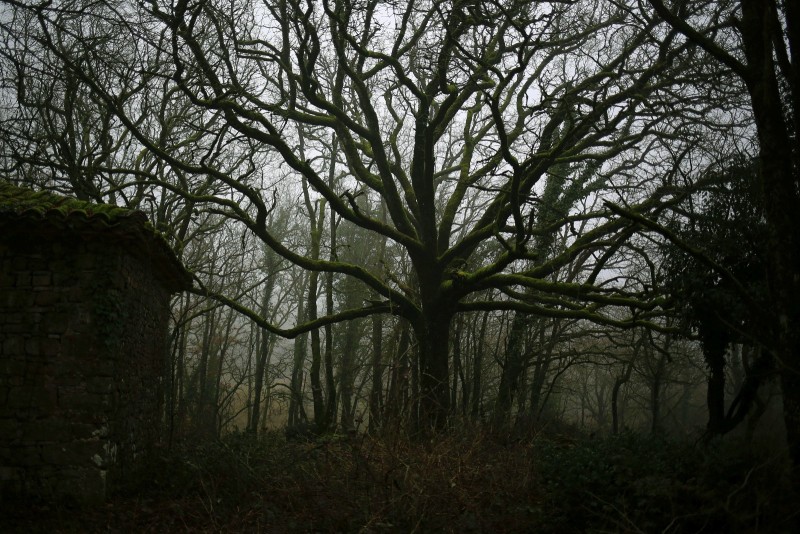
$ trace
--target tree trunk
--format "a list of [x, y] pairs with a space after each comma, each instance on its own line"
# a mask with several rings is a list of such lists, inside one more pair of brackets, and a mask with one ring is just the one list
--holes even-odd
[[264, 398], [264, 383], [267, 377], [267, 370], [269, 366], [270, 357], [274, 346], [274, 335], [262, 330], [260, 335], [258, 351], [258, 356], [255, 373], [254, 398], [253, 408], [251, 412], [248, 431], [255, 435], [258, 433], [259, 423], [264, 415], [269, 409], [269, 403], [268, 398]]
[[[327, 392], [327, 400], [325, 420], [325, 427], [333, 430], [336, 426], [336, 410], [338, 402], [334, 372], [333, 355], [333, 326], [329, 324], [324, 327], [325, 337], [325, 350], [324, 354], [325, 374], [325, 380]], [[329, 271], [326, 275], [325, 289], [326, 297], [326, 315], [333, 315], [333, 273]], [[336, 261], [335, 244], [335, 226], [332, 212], [331, 217], [331, 261]]]
[[197, 371], [197, 402], [196, 411], [193, 418], [193, 427], [198, 436], [202, 438], [211, 437], [211, 431], [214, 427], [213, 415], [214, 411], [212, 401], [210, 382], [212, 365], [211, 358], [214, 351], [213, 340], [217, 311], [213, 309], [204, 317], [200, 356]]
[[353, 402], [355, 375], [356, 372], [355, 367], [356, 354], [358, 343], [358, 320], [351, 320], [346, 323], [343, 343], [342, 348], [340, 374], [340, 382], [339, 386], [341, 405], [341, 414], [340, 419], [343, 430], [347, 431], [355, 429], [354, 420], [354, 407]]
[[529, 411], [532, 423], [537, 423], [541, 413], [544, 408], [548, 395], [543, 395], [545, 383], [552, 359], [552, 355], [562, 330], [562, 323], [558, 320], [552, 321], [552, 328], [549, 339], [547, 339], [547, 329], [544, 327], [540, 329], [540, 333], [541, 337], [540, 342], [541, 349], [534, 364], [531, 388], [531, 398]]
[[450, 405], [453, 412], [457, 411], [458, 401], [459, 381], [463, 382], [463, 373], [461, 357], [460, 320], [456, 319], [452, 334], [453, 371], [452, 375], [452, 386], [450, 390]]
[[[172, 447], [174, 437], [176, 429], [176, 425], [182, 427], [183, 423], [181, 409], [183, 403], [182, 396], [184, 371], [188, 324], [179, 321], [171, 333], [171, 349], [168, 373], [169, 378], [168, 389], [166, 393], [166, 416], [168, 423], [168, 447]], [[181, 295], [179, 317], [184, 317], [188, 306], [188, 299]]]
[[383, 371], [382, 358], [382, 316], [378, 314], [372, 316], [372, 356], [371, 367], [372, 381], [369, 399], [369, 428], [370, 432], [375, 432], [382, 427], [382, 392], [383, 386], [382, 375]]
[[[661, 433], [661, 392], [667, 358], [666, 354], [660, 353], [656, 368], [651, 385], [651, 433], [655, 435]], [[724, 393], [724, 376], [723, 378], [723, 395]]]
[[[288, 423], [290, 426], [298, 423], [306, 419], [303, 404], [303, 369], [306, 356], [306, 334], [301, 334], [294, 340], [293, 353], [293, 361], [290, 388], [290, 400], [288, 414]], [[305, 276], [301, 275], [300, 287], [298, 291], [298, 313], [297, 311], [298, 322], [305, 317]]]
[[418, 430], [425, 434], [431, 431], [439, 431], [445, 428], [450, 411], [449, 370], [449, 336], [452, 317], [452, 312], [435, 308], [427, 310], [422, 319], [415, 324], [415, 332], [418, 342], [419, 351], [420, 421], [420, 425]]
[[[273, 336], [263, 329], [259, 329], [256, 365], [254, 379], [254, 389], [253, 394], [254, 400], [248, 425], [248, 432], [254, 435], [257, 434], [260, 419], [263, 387], [270, 347]], [[275, 283], [274, 268], [274, 253], [267, 251], [267, 260], [268, 276], [262, 299], [260, 312], [262, 317], [267, 317], [269, 305], [274, 287]]]
[[409, 323], [400, 317], [395, 333], [392, 338], [397, 340], [390, 376], [389, 390], [385, 404], [385, 411], [384, 422], [394, 431], [399, 432], [402, 424], [402, 418], [408, 414], [409, 390], [409, 380], [411, 372], [409, 360], [410, 342]]
[[485, 335], [488, 322], [489, 312], [484, 312], [479, 333], [476, 337], [474, 345], [474, 356], [471, 394], [472, 398], [471, 410], [470, 411], [473, 420], [479, 419], [481, 415], [482, 379], [483, 359], [485, 347]]
[[612, 434], [617, 435], [619, 432], [620, 421], [619, 412], [619, 394], [623, 385], [629, 381], [633, 370], [633, 361], [626, 363], [622, 375], [616, 376], [612, 391], [611, 400], [612, 430]]
[[[743, 0], [740, 26], [748, 70], [745, 82], [751, 99], [759, 141], [762, 191], [765, 203], [765, 216], [768, 228], [768, 287], [773, 307], [773, 336], [775, 340], [774, 354], [781, 380], [784, 408], [784, 417], [790, 454], [795, 465], [794, 487], [800, 490], [800, 376], [800, 231], [797, 220], [800, 209], [799, 175], [800, 141], [795, 131], [794, 141], [790, 135], [777, 80], [773, 49], [773, 38], [788, 39], [794, 61], [794, 53], [800, 45], [800, 35], [796, 26], [797, 9], [793, 2], [786, 2], [786, 14], [789, 20], [789, 34], [775, 37], [770, 30], [775, 3], [767, 0]], [[791, 111], [789, 116], [794, 118], [794, 128], [800, 127], [800, 88], [798, 84], [797, 65], [792, 66], [794, 76], [788, 80]]]
[[[330, 323], [324, 326], [325, 338], [325, 350], [324, 354], [325, 376], [325, 381], [327, 392], [327, 401], [324, 425], [326, 429], [335, 429], [337, 422], [336, 417], [338, 401], [334, 372], [333, 343], [333, 327]], [[330, 209], [329, 220], [329, 258], [331, 262], [338, 262], [337, 241], [337, 215], [335, 209]], [[325, 278], [325, 299], [326, 315], [331, 316], [334, 312], [333, 281], [333, 272], [328, 271]], [[336, 174], [336, 157], [331, 157], [328, 175], [328, 185], [331, 190], [335, 190]], [[332, 155], [338, 152], [338, 139], [333, 133], [330, 146]]]
[[519, 384], [519, 378], [525, 369], [524, 354], [524, 340], [529, 321], [528, 317], [525, 313], [515, 312], [509, 334], [496, 403], [494, 417], [494, 426], [501, 429], [507, 425], [511, 409]]
[[[323, 391], [321, 375], [322, 359], [321, 342], [319, 328], [310, 331], [312, 357], [310, 371], [310, 377], [314, 414], [314, 419], [319, 431], [327, 430], [327, 413]], [[318, 260], [320, 255], [320, 249], [321, 233], [324, 221], [325, 203], [319, 202], [316, 209], [318, 218], [315, 224], [312, 218], [311, 241], [311, 259]], [[307, 306], [307, 320], [312, 321], [318, 319], [317, 303], [318, 283], [319, 275], [318, 271], [310, 271], [309, 276], [309, 282]]]

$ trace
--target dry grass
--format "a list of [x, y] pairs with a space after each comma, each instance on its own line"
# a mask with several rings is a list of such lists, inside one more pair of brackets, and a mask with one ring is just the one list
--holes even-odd
[[279, 533], [308, 532], [699, 532], [788, 532], [800, 507], [776, 478], [782, 467], [735, 452], [715, 453], [634, 437], [587, 441], [540, 439], [511, 441], [475, 431], [441, 436], [425, 441], [355, 437], [332, 437], [309, 443], [287, 443], [280, 434], [270, 434], [257, 441], [242, 436], [162, 455], [130, 481], [107, 505], [92, 509], [20, 505], [2, 514], [0, 532], [252, 532]]

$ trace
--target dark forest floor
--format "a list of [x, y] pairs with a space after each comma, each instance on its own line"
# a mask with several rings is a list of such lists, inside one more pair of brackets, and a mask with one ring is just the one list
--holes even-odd
[[424, 441], [333, 437], [307, 443], [288, 442], [276, 432], [257, 441], [237, 435], [216, 443], [184, 448], [160, 455], [105, 504], [92, 508], [0, 502], [0, 532], [253, 532], [276, 533], [311, 532], [448, 532], [471, 533], [534, 532], [673, 532], [793, 532], [800, 517], [800, 501], [789, 489], [786, 462], [778, 457], [757, 454], [734, 442], [699, 445], [626, 435], [603, 439], [566, 438], [558, 435], [511, 440], [474, 432]]

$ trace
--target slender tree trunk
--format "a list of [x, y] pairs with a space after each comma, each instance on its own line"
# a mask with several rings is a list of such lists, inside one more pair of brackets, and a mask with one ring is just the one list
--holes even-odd
[[[259, 328], [256, 365], [254, 380], [254, 401], [248, 426], [248, 431], [254, 435], [257, 435], [261, 412], [262, 395], [268, 359], [270, 354], [273, 335], [264, 330]], [[265, 249], [267, 276], [261, 302], [260, 313], [262, 317], [269, 317], [268, 312], [276, 281], [275, 271], [277, 267], [277, 258], [275, 253], [269, 249]]]
[[372, 356], [371, 367], [372, 381], [369, 399], [369, 428], [370, 432], [375, 432], [381, 428], [382, 424], [381, 416], [383, 412], [382, 405], [382, 391], [383, 387], [382, 376], [383, 371], [382, 358], [382, 326], [383, 321], [381, 315], [377, 314], [372, 316]]
[[256, 326], [256, 340], [254, 349], [256, 362], [253, 377], [253, 383], [252, 402], [248, 420], [247, 432], [254, 435], [258, 434], [258, 423], [260, 419], [261, 400], [265, 370], [266, 360], [266, 351], [263, 350], [263, 341], [266, 336], [263, 330]]
[[724, 349], [715, 348], [716, 350], [710, 349], [706, 351], [706, 358], [709, 370], [707, 389], [707, 397], [708, 419], [707, 429], [710, 435], [719, 435], [724, 433], [725, 425], [725, 368]]
[[420, 367], [419, 342], [415, 342], [411, 348], [410, 356], [409, 360], [411, 372], [411, 386], [409, 406], [409, 418], [411, 427], [415, 433], [419, 433], [421, 428], [420, 411], [421, 400]]
[[461, 416], [467, 418], [471, 392], [471, 360], [468, 355], [470, 349], [468, 336], [464, 336], [464, 323], [466, 319], [462, 313], [455, 318], [455, 330], [453, 340], [454, 382], [457, 377], [461, 384], [461, 392], [460, 403], [456, 405], [457, 398], [453, 400], [454, 411], [456, 406], [460, 406]]
[[[305, 419], [304, 415], [305, 411], [303, 405], [303, 384], [304, 364], [306, 356], [306, 349], [307, 339], [305, 334], [301, 334], [294, 340], [292, 373], [290, 385], [291, 389], [290, 394], [290, 400], [288, 414], [288, 423], [290, 426], [298, 423]], [[305, 272], [301, 277], [300, 287], [298, 293], [298, 309], [297, 313], [298, 321], [305, 317]]]
[[254, 394], [255, 369], [258, 359], [258, 349], [260, 345], [260, 329], [252, 320], [249, 325], [249, 330], [247, 348], [247, 360], [245, 369], [246, 377], [246, 388], [247, 394], [246, 401], [246, 412], [245, 410], [246, 419], [245, 432], [249, 433], [253, 414], [254, 404], [253, 400]]
[[[333, 327], [330, 323], [324, 327], [325, 337], [325, 350], [324, 354], [325, 376], [325, 381], [327, 393], [327, 400], [324, 427], [328, 429], [335, 429], [337, 422], [336, 417], [338, 401], [334, 370], [333, 345]], [[334, 262], [338, 261], [337, 242], [337, 224], [336, 211], [331, 208], [329, 218], [329, 233], [330, 261]], [[333, 273], [328, 271], [325, 278], [325, 301], [326, 315], [331, 316], [334, 312], [333, 281]], [[331, 157], [328, 175], [328, 185], [331, 190], [335, 190], [336, 172], [336, 157]], [[331, 154], [336, 155], [338, 148], [338, 138], [332, 133]]]
[[398, 433], [402, 425], [402, 418], [407, 415], [409, 398], [409, 380], [411, 372], [409, 362], [410, 342], [409, 323], [400, 317], [396, 327], [396, 331], [392, 338], [397, 340], [390, 376], [389, 390], [385, 404], [385, 412], [384, 423]]
[[212, 310], [204, 317], [203, 332], [201, 344], [200, 358], [197, 370], [198, 383], [197, 388], [197, 405], [194, 420], [194, 428], [201, 438], [211, 437], [210, 430], [214, 428], [213, 419], [214, 410], [212, 400], [210, 380], [211, 376], [211, 359], [215, 349], [213, 339], [216, 322], [217, 310]]
[[[172, 341], [171, 356], [169, 364], [169, 387], [167, 393], [166, 415], [168, 423], [168, 448], [172, 447], [177, 425], [182, 428], [183, 422], [181, 416], [183, 380], [188, 324], [179, 321], [172, 333]], [[180, 301], [180, 312], [179, 317], [184, 317], [188, 306], [188, 300], [181, 296]]]
[[[336, 410], [338, 402], [334, 371], [333, 344], [333, 326], [329, 324], [324, 327], [325, 337], [325, 350], [324, 354], [325, 376], [325, 380], [327, 392], [327, 400], [325, 420], [325, 427], [329, 429], [335, 428], [337, 423], [336, 418]], [[331, 316], [334, 310], [333, 295], [333, 273], [329, 272], [326, 275], [325, 289], [326, 297], [326, 315]], [[335, 242], [335, 232], [334, 213], [331, 211], [331, 261], [336, 261]]]
[[355, 429], [354, 418], [354, 406], [353, 401], [355, 377], [355, 365], [358, 336], [358, 320], [351, 320], [346, 323], [342, 348], [340, 374], [340, 382], [339, 386], [341, 405], [341, 412], [340, 419], [343, 430], [347, 431]]
[[[667, 357], [663, 352], [659, 357], [651, 385], [651, 434], [657, 434], [661, 433], [661, 393]], [[723, 379], [723, 389], [724, 387], [724, 377]]]
[[459, 381], [463, 382], [463, 375], [461, 355], [461, 343], [460, 318], [456, 318], [451, 341], [453, 358], [452, 356], [453, 367], [450, 405], [454, 412], [457, 408], [458, 402]]
[[[327, 412], [323, 393], [321, 375], [322, 360], [321, 343], [319, 329], [315, 329], [310, 332], [312, 361], [311, 360], [310, 377], [315, 423], [320, 431], [327, 429]], [[324, 221], [325, 203], [321, 201], [317, 204], [318, 219], [314, 224], [312, 220], [311, 241], [311, 259], [318, 260], [320, 255], [320, 249], [321, 233]], [[312, 270], [309, 274], [309, 281], [307, 311], [307, 320], [312, 321], [318, 318], [317, 305], [319, 272]]]
[[175, 392], [176, 414], [177, 425], [182, 435], [186, 428], [187, 412], [187, 395], [185, 382], [186, 376], [186, 357], [188, 337], [188, 333], [192, 322], [190, 321], [183, 325], [177, 359], [176, 366]]
[[213, 369], [214, 375], [211, 379], [213, 384], [213, 389], [211, 397], [213, 400], [213, 408], [211, 422], [213, 425], [213, 437], [218, 438], [221, 433], [222, 416], [221, 412], [226, 401], [221, 398], [222, 388], [222, 380], [225, 362], [232, 339], [232, 331], [235, 319], [233, 310], [228, 310], [228, 315], [225, 321], [224, 330], [219, 339], [219, 346], [215, 352], [215, 356]]
[[475, 347], [473, 368], [472, 398], [471, 413], [473, 420], [478, 420], [481, 416], [482, 382], [483, 360], [485, 349], [485, 338], [489, 315], [489, 312], [484, 312], [479, 333], [475, 341]]
[[564, 327], [564, 323], [558, 320], [553, 320], [548, 339], [547, 336], [548, 329], [544, 326], [539, 330], [540, 337], [540, 345], [542, 349], [538, 355], [533, 367], [533, 376], [531, 382], [531, 402], [529, 408], [533, 423], [537, 422], [545, 406], [549, 392], [544, 391], [548, 373], [551, 365], [554, 350], [559, 340]]
[[629, 381], [634, 367], [633, 360], [625, 364], [623, 373], [615, 378], [615, 381], [612, 389], [611, 400], [612, 432], [616, 436], [619, 432], [620, 423], [619, 404], [619, 396], [622, 386]]
[[495, 408], [494, 419], [494, 426], [499, 429], [507, 426], [512, 405], [518, 389], [520, 377], [525, 370], [524, 345], [525, 336], [529, 323], [528, 315], [519, 312], [515, 312], [508, 338]]

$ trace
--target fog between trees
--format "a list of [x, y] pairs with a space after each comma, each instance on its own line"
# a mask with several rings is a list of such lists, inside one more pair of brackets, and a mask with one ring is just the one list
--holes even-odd
[[[312, 421], [320, 428], [425, 433], [470, 420], [518, 430], [565, 423], [601, 433], [633, 430], [685, 434], [706, 426], [711, 433], [727, 432], [740, 423], [759, 432], [754, 413], [782, 388], [790, 449], [800, 458], [798, 241], [798, 30], [792, 2], [619, 2], [600, 0], [544, 3], [473, 1], [65, 1], [36, 4], [2, 0], [0, 141], [3, 175], [17, 183], [144, 210], [195, 276], [195, 289], [173, 302], [172, 352], [166, 365], [166, 426], [172, 439]], [[763, 264], [740, 269], [753, 230], [761, 232]]]

